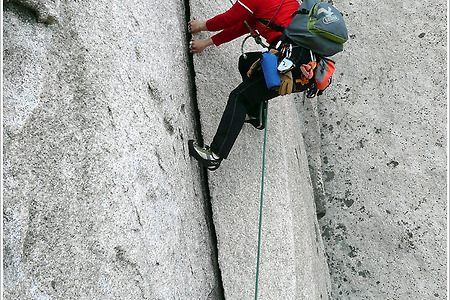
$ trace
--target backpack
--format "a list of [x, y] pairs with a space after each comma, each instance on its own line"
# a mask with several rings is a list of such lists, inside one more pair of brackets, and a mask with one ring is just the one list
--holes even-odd
[[[317, 60], [312, 58], [310, 62], [314, 62], [314, 82], [307, 92], [307, 97], [312, 98], [317, 95], [321, 95], [326, 88], [331, 84], [332, 76], [335, 70], [335, 62], [326, 57], [331, 56], [343, 50], [343, 45], [348, 39], [348, 31], [342, 15], [333, 5], [317, 0], [304, 0], [297, 11], [294, 13], [294, 17], [289, 25], [285, 28], [266, 19], [258, 19], [258, 22], [276, 31], [282, 32], [280, 39], [283, 42], [299, 46], [310, 50], [318, 56]], [[302, 84], [306, 84], [305, 80]]]
[[266, 19], [258, 19], [258, 22], [276, 31], [282, 32], [281, 41], [300, 46], [310, 50], [319, 55], [324, 57], [331, 56], [343, 50], [343, 45], [348, 39], [348, 32], [341, 13], [332, 5], [318, 0], [304, 0], [300, 6], [299, 10], [294, 13], [294, 17], [289, 25], [285, 28]]
[[321, 56], [331, 56], [343, 50], [343, 45], [348, 39], [348, 32], [345, 23], [341, 14], [333, 5], [315, 0], [304, 0], [301, 5], [290, 24], [284, 30], [281, 40], [288, 41], [294, 44], [311, 50]]

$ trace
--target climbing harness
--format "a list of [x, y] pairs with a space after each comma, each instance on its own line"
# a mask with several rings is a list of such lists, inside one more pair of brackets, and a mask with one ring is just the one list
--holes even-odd
[[264, 133], [263, 154], [262, 167], [261, 190], [260, 203], [259, 226], [258, 237], [257, 260], [256, 274], [255, 293], [255, 300], [257, 300], [258, 290], [259, 267], [260, 263], [260, 258], [261, 238], [262, 220], [263, 206], [264, 182], [265, 160], [266, 146], [267, 124], [267, 118], [268, 100], [261, 105], [264, 105], [266, 111], [264, 115], [264, 122], [265, 126]]

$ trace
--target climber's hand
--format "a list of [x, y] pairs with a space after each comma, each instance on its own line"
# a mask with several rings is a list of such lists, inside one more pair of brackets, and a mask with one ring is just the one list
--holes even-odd
[[213, 42], [211, 38], [210, 38], [206, 40], [195, 39], [191, 39], [190, 43], [189, 44], [190, 52], [193, 53], [198, 53], [202, 52], [205, 48], [211, 45], [213, 45]]
[[195, 33], [203, 31], [207, 31], [206, 22], [203, 22], [198, 20], [194, 18], [193, 20], [188, 23], [188, 28], [190, 33]]
[[291, 94], [293, 89], [293, 79], [292, 74], [289, 70], [289, 72], [282, 74], [280, 74], [281, 85], [280, 86], [278, 90], [278, 91], [281, 96], [283, 96], [287, 94]]

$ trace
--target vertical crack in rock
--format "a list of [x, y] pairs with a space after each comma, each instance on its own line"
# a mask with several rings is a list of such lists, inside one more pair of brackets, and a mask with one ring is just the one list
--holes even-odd
[[[217, 280], [217, 286], [213, 288], [208, 295], [208, 299], [218, 299], [222, 300], [225, 299], [220, 267], [218, 261], [218, 254], [217, 237], [213, 220], [213, 214], [211, 204], [211, 197], [209, 188], [208, 175], [206, 168], [200, 168], [200, 176], [203, 182], [204, 204], [205, 217], [209, 232], [212, 248], [212, 260], [215, 276]], [[195, 80], [195, 72], [194, 68], [193, 55], [189, 52], [188, 57], [189, 80], [190, 84], [190, 99], [192, 99], [192, 104], [195, 122], [195, 132], [197, 140], [200, 144], [203, 144], [202, 127], [201, 129], [200, 112], [198, 106], [196, 85]], [[184, 0], [185, 10], [185, 15], [186, 25], [190, 18], [190, 5], [189, 0]], [[186, 35], [186, 45], [188, 45], [190, 40], [190, 35], [188, 32]], [[187, 33], [187, 25], [186, 27], [186, 31]]]

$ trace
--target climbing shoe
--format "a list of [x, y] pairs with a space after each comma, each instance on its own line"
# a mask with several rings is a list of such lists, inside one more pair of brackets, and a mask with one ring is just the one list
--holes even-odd
[[215, 170], [219, 167], [222, 160], [222, 158], [214, 158], [213, 154], [209, 146], [200, 147], [194, 140], [190, 140], [188, 141], [189, 151], [190, 155], [193, 157], [209, 170]]

